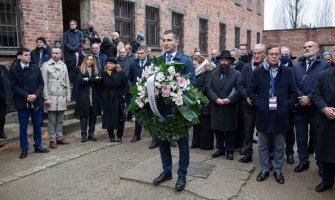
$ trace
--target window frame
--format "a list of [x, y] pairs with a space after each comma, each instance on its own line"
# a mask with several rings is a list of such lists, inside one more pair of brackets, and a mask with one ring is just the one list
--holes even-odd
[[[146, 36], [146, 45], [149, 47], [160, 47], [160, 12], [159, 8], [154, 7], [150, 6], [146, 6], [145, 9], [145, 18]], [[153, 29], [151, 28], [156, 29], [153, 31], [149, 31], [149, 29]], [[153, 14], [152, 15], [153, 18], [148, 18], [151, 17], [149, 14]], [[154, 35], [150, 35], [153, 33], [154, 33]]]
[[[206, 55], [208, 54], [208, 20], [203, 18], [199, 18], [199, 49], [201, 54]], [[202, 24], [203, 23], [205, 24]], [[205, 29], [202, 29], [203, 28]]]

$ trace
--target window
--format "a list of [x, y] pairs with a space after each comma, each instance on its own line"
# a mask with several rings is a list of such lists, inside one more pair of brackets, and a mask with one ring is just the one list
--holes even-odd
[[260, 39], [260, 34], [261, 33], [257, 32], [257, 39], [256, 39], [258, 44], [259, 43], [261, 42]]
[[199, 43], [200, 53], [203, 54], [207, 55], [208, 52], [207, 51], [208, 46], [207, 42], [208, 38], [208, 20], [199, 18]]
[[0, 49], [9, 49], [18, 48], [19, 46], [19, 32], [18, 1], [16, 0], [1, 0], [0, 3]]
[[219, 43], [220, 41], [219, 46], [219, 50], [220, 52], [226, 49], [226, 25], [224, 24], [220, 24], [220, 28]]
[[247, 0], [247, 10], [252, 11], [252, 0]]
[[256, 5], [257, 14], [260, 15], [262, 15], [261, 6], [261, 1], [259, 0], [257, 0]]
[[251, 30], [247, 30], [247, 48], [248, 50], [251, 49]]
[[133, 2], [129, 2], [122, 0], [115, 0], [115, 29], [116, 31], [120, 31], [120, 35], [122, 36], [122, 40], [124, 43], [129, 42], [130, 42], [135, 39], [135, 25], [134, 21], [135, 11], [134, 3]]
[[183, 41], [185, 40], [183, 39], [184, 33], [184, 27], [183, 18], [183, 14], [175, 13], [177, 12], [172, 12], [172, 30], [176, 32], [179, 36], [179, 40], [178, 51], [184, 52], [183, 51], [184, 45]]
[[159, 47], [160, 45], [160, 36], [159, 23], [159, 10], [158, 8], [150, 7], [146, 6], [146, 10], [145, 14], [146, 18], [146, 32], [147, 46]]
[[235, 47], [238, 48], [239, 48], [240, 42], [240, 28], [239, 27], [235, 27]]

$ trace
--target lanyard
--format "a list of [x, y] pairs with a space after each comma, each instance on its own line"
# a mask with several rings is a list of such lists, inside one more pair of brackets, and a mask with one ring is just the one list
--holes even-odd
[[271, 77], [270, 86], [270, 97], [273, 97], [275, 93], [275, 76], [274, 78], [273, 73], [274, 72], [270, 71], [270, 79]]

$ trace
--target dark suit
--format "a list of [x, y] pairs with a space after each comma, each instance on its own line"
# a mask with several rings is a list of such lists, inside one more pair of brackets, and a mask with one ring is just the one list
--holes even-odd
[[[9, 75], [10, 81], [14, 96], [14, 103], [16, 108], [18, 112], [18, 116], [20, 125], [20, 147], [23, 151], [28, 149], [29, 147], [27, 132], [29, 116], [31, 116], [32, 121], [34, 129], [33, 135], [35, 144], [34, 143], [34, 147], [37, 148], [41, 146], [41, 117], [42, 95], [44, 84], [42, 76], [41, 71], [38, 65], [29, 64], [29, 68], [22, 69], [20, 62], [18, 62], [10, 68]], [[33, 94], [37, 96], [36, 100], [32, 103], [27, 101], [27, 96]]]
[[[227, 151], [229, 153], [233, 153], [234, 146], [235, 140], [235, 132], [237, 129], [237, 118], [238, 112], [237, 101], [239, 100], [239, 96], [236, 87], [238, 78], [240, 74], [237, 70], [231, 68], [222, 72], [220, 68], [216, 68], [211, 74], [208, 84], [208, 95], [211, 102], [212, 109], [211, 116], [211, 128], [215, 131], [215, 135], [217, 140], [217, 149], [221, 152]], [[222, 105], [218, 105], [215, 101], [219, 98], [223, 99], [227, 98], [230, 100], [229, 104]]]
[[100, 76], [99, 74], [100, 78], [104, 70], [104, 68], [106, 64], [106, 62], [107, 56], [101, 53], [95, 55], [97, 62], [97, 63], [99, 70], [99, 71]]
[[[51, 50], [49, 46], [47, 44], [46, 46], [40, 49], [39, 48], [35, 48], [35, 49], [31, 51], [31, 63], [40, 66], [38, 67], [42, 67], [43, 63], [47, 62], [52, 56], [51, 54]], [[40, 54], [42, 50], [42, 58]], [[42, 60], [39, 59], [43, 58], [42, 59]]]
[[68, 65], [71, 61], [71, 59], [73, 55], [75, 52], [79, 52], [83, 42], [83, 34], [79, 29], [71, 30], [72, 29], [68, 30], [64, 33], [64, 42], [65, 56], [66, 64]]
[[335, 68], [331, 68], [320, 72], [320, 73], [315, 84], [314, 90], [312, 94], [312, 99], [315, 106], [319, 112], [318, 121], [317, 131], [316, 160], [323, 162], [322, 163], [323, 171], [322, 177], [323, 181], [327, 182], [332, 185], [334, 184], [335, 168], [335, 136], [334, 132], [335, 128], [335, 120], [330, 120], [327, 116], [320, 111], [326, 107], [335, 107], [335, 83], [334, 85], [335, 77]]
[[[298, 150], [299, 159], [302, 164], [309, 164], [309, 160], [308, 147], [307, 143], [308, 141], [308, 125], [310, 125], [310, 130], [312, 133], [317, 133], [317, 112], [316, 108], [313, 104], [309, 106], [301, 106], [299, 105], [295, 107], [295, 111], [294, 122], [296, 130], [296, 138]], [[330, 67], [330, 64], [319, 57], [317, 57], [306, 72], [307, 63], [305, 59], [303, 61], [294, 65], [293, 69], [294, 75], [294, 79], [296, 83], [298, 90], [298, 96], [308, 96], [310, 100], [312, 96], [312, 92], [316, 79], [320, 72]], [[315, 147], [315, 139], [316, 141], [315, 134], [313, 135], [314, 142]]]
[[[189, 145], [188, 141], [189, 137], [188, 134], [188, 130], [185, 134], [185, 137], [181, 138], [182, 139], [177, 140], [178, 147], [180, 152], [179, 153], [180, 157], [179, 158], [179, 168], [177, 172], [179, 177], [180, 176], [186, 176], [187, 172], [187, 169], [189, 165]], [[189, 75], [190, 80], [192, 84], [196, 84], [195, 70], [194, 66], [190, 57], [179, 52], [178, 51], [174, 57], [173, 56], [173, 61], [185, 64], [185, 68], [181, 71], [179, 72], [183, 75]], [[170, 146], [170, 142], [166, 140], [160, 140], [159, 143], [159, 147], [163, 168], [164, 172], [169, 173], [172, 169], [172, 159]], [[163, 55], [164, 61], [166, 58], [166, 54]]]
[[[134, 64], [130, 70], [129, 75], [129, 80], [131, 81], [132, 85], [135, 85], [137, 81], [137, 78], [141, 78], [143, 69], [151, 64], [152, 59], [148, 58], [143, 62], [142, 67], [141, 65], [141, 61], [137, 59], [136, 61], [135, 59], [135, 66]], [[134, 134], [139, 138], [141, 137], [142, 126], [135, 120], [135, 130]]]

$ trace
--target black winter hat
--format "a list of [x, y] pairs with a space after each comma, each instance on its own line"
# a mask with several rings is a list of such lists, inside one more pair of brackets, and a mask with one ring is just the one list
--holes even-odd
[[106, 59], [106, 63], [109, 62], [116, 64], [117, 64], [117, 60], [113, 57], [109, 57]]
[[233, 62], [235, 59], [235, 58], [231, 56], [231, 55], [230, 51], [226, 50], [224, 50], [220, 53], [222, 54], [216, 57], [216, 59], [220, 60], [222, 58], [227, 58], [232, 60]]
[[42, 41], [45, 45], [47, 45], [46, 40], [44, 37], [41, 36], [36, 39], [36, 44], [38, 40]]

